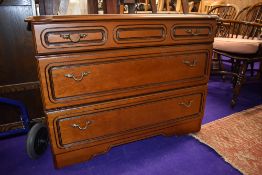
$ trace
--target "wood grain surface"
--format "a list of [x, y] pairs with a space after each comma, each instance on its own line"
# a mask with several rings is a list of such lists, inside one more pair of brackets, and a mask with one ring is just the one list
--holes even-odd
[[46, 114], [55, 166], [59, 168], [89, 159], [98, 154], [104, 153], [114, 146], [158, 135], [173, 135], [184, 134], [200, 130], [202, 118], [204, 113], [208, 79], [209, 79], [212, 50], [212, 43], [214, 39], [216, 28], [216, 17], [205, 15], [165, 15], [158, 15], [101, 15], [79, 16], [57, 16], [35, 17], [27, 19], [32, 26], [40, 84]]

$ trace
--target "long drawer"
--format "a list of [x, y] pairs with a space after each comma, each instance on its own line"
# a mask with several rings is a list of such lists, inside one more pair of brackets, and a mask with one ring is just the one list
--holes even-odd
[[45, 98], [44, 104], [46, 109], [58, 107], [76, 105], [121, 98], [147, 93], [199, 84], [200, 83], [204, 84], [208, 81], [210, 60], [210, 46], [198, 45], [197, 46], [173, 47], [165, 47], [154, 49], [147, 48], [132, 50], [111, 51], [110, 53], [103, 52], [87, 53], [82, 55], [58, 57], [50, 57], [43, 59], [39, 59], [39, 70], [43, 94]]
[[182, 44], [201, 43], [212, 42], [215, 34], [215, 28], [216, 24], [214, 19], [199, 19], [193, 18], [181, 20], [177, 19], [144, 21], [146, 20], [113, 20], [82, 22], [70, 22], [70, 24], [64, 23], [40, 24], [33, 26], [37, 54], [64, 53], [94, 50], [112, 49], [136, 47], [153, 46], [175, 45]]
[[93, 105], [61, 112], [52, 112], [48, 114], [49, 126], [52, 139], [53, 138], [57, 138], [56, 142], [54, 150], [58, 148], [71, 148], [75, 149], [79, 146], [90, 146], [101, 143], [115, 140], [133, 135], [136, 135], [144, 131], [147, 132], [153, 132], [158, 129], [173, 126], [181, 122], [186, 122], [196, 117], [202, 117], [206, 93], [206, 86], [201, 86], [197, 87], [169, 91], [127, 99], [117, 101], [98, 105]]

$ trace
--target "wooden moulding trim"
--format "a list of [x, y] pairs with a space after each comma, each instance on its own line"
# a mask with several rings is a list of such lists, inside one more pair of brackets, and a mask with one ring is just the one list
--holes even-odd
[[114, 39], [116, 43], [133, 43], [140, 42], [138, 43], [144, 42], [163, 41], [166, 39], [167, 30], [165, 25], [155, 25], [149, 24], [151, 25], [123, 25], [117, 26], [114, 30]]
[[[76, 47], [82, 47], [91, 46], [104, 45], [107, 40], [108, 35], [105, 27], [97, 26], [95, 27], [64, 27], [50, 28], [44, 29], [41, 33], [41, 41], [43, 46], [47, 49], [54, 49]], [[74, 34], [79, 36], [84, 33], [86, 37], [80, 38], [76, 41], [75, 42], [71, 40], [71, 34], [75, 35]], [[65, 38], [66, 35], [69, 38]]]
[[[0, 132], [6, 132], [11, 130], [23, 128], [23, 122], [21, 121], [17, 122], [16, 122], [5, 124], [0, 125]], [[34, 119], [33, 119], [29, 122], [32, 123], [45, 122], [45, 118], [43, 117], [39, 117]]]
[[30, 82], [15, 84], [6, 85], [0, 86], [0, 94], [3, 94], [15, 92], [19, 92], [29, 90], [38, 89], [39, 87], [39, 81], [34, 81], [36, 82]]
[[77, 15], [57, 16], [32, 16], [25, 19], [26, 22], [33, 23], [43, 23], [62, 22], [66, 22], [71, 21], [69, 22], [78, 21], [99, 21], [126, 20], [158, 20], [163, 19], [167, 20], [182, 19], [190, 19], [194, 20], [203, 19], [209, 20], [210, 19], [215, 19], [219, 18], [215, 15], [192, 14], [182, 15], [184, 14], [131, 14], [127, 15], [111, 14], [107, 14], [105, 15]]

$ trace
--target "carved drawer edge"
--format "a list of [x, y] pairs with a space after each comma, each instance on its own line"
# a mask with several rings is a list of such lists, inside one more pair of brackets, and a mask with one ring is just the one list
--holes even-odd
[[115, 42], [120, 44], [131, 43], [135, 43], [140, 42], [138, 43], [155, 42], [160, 42], [165, 40], [166, 39], [167, 31], [166, 26], [162, 25], [122, 25], [115, 27], [113, 31], [114, 35], [114, 38]]
[[[209, 24], [210, 25], [205, 24], [205, 23], [197, 25], [198, 26], [188, 26], [190, 25], [186, 23], [184, 24], [173, 25], [171, 28], [171, 38], [174, 40], [199, 40], [200, 38], [204, 38], [208, 39], [211, 38], [212, 34], [214, 33], [213, 26]], [[200, 34], [196, 32], [195, 32], [191, 29], [206, 29], [204, 28], [208, 28], [209, 32], [206, 34]], [[185, 29], [185, 32], [189, 34], [187, 35], [175, 35], [175, 31], [178, 29]]]
[[[195, 80], [198, 81], [203, 80], [206, 78], [208, 70], [208, 58], [207, 60], [206, 58], [205, 67], [205, 71], [203, 76], [195, 76], [193, 77], [176, 80], [165, 82], [161, 82], [146, 84], [141, 85], [132, 87], [116, 89], [113, 89], [109, 91], [103, 91], [92, 93], [86, 93], [78, 95], [63, 97], [59, 97], [58, 99], [55, 95], [51, 71], [52, 69], [56, 69], [58, 67], [64, 67], [64, 65], [58, 66], [54, 66], [55, 63], [48, 64], [45, 69], [46, 83], [48, 85], [47, 88], [48, 95], [50, 102], [55, 103], [53, 104], [67, 103], [71, 103], [71, 101], [76, 101], [81, 100], [90, 99], [98, 97], [102, 97], [114, 94], [122, 94], [134, 91], [141, 90], [154, 87], [163, 86], [164, 86], [181, 82], [187, 82]], [[207, 59], [209, 56], [209, 50], [208, 50], [202, 49], [204, 50], [200, 50], [191, 52], [187, 51], [187, 55], [188, 54], [207, 53]], [[153, 57], [152, 55], [151, 55], [144, 56], [139, 56], [136, 58], [131, 58], [134, 59], [148, 59]], [[179, 55], [184, 52], [169, 53], [169, 52], [165, 54], [167, 55]], [[120, 61], [130, 61], [130, 57], [129, 59], [121, 60], [115, 60], [114, 62], [118, 63]], [[75, 63], [71, 65], [77, 65], [76, 61], [68, 61], [73, 63]], [[108, 64], [106, 60], [105, 63], [100, 61], [99, 64]], [[95, 62], [91, 64], [98, 64]], [[155, 58], [158, 55], [154, 55]], [[82, 62], [81, 59], [80, 62]], [[87, 63], [90, 64], [92, 63]], [[66, 67], [68, 66], [67, 64]]]
[[[198, 117], [199, 115], [203, 110], [203, 100], [205, 96], [205, 92], [193, 92], [188, 94], [180, 95], [174, 95], [167, 98], [168, 97], [160, 97], [157, 99], [151, 99], [141, 102], [136, 102], [125, 105], [119, 106], [115, 108], [111, 108], [97, 111], [90, 111], [87, 113], [83, 112], [80, 114], [73, 116], [63, 116], [57, 117], [53, 120], [53, 124], [55, 131], [56, 142], [58, 148], [62, 148], [62, 149], [74, 146], [75, 145], [80, 145], [97, 142], [105, 140], [114, 138], [115, 137], [120, 137], [129, 134], [134, 134], [138, 132], [155, 129], [159, 129], [173, 125], [180, 122], [185, 122], [194, 118]], [[139, 106], [143, 105], [147, 105], [151, 103], [157, 103], [161, 101], [167, 101], [183, 97], [189, 97], [193, 95], [200, 95], [200, 99], [199, 97], [200, 102], [198, 112], [190, 115], [183, 115], [177, 118], [169, 120], [164, 121], [160, 123], [152, 124], [140, 127], [118, 132], [96, 137], [95, 138], [87, 139], [70, 143], [71, 144], [63, 144], [61, 135], [60, 130], [59, 122], [65, 120], [70, 120], [76, 118], [80, 118], [87, 115], [91, 115], [97, 113], [106, 112], [114, 110], [121, 110], [126, 108]]]
[[86, 27], [69, 27], [67, 28], [65, 27], [47, 28], [42, 31], [40, 35], [41, 41], [42, 46], [47, 49], [55, 49], [66, 48], [77, 47], [96, 46], [103, 45], [107, 42], [108, 33], [105, 27], [88, 27], [84, 26]]

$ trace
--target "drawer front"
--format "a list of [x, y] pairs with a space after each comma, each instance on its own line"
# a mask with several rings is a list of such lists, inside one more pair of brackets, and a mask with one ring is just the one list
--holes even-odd
[[198, 40], [212, 37], [212, 26], [205, 24], [192, 25], [186, 24], [179, 24], [174, 26], [173, 25], [172, 32], [172, 36], [173, 40]]
[[81, 114], [76, 116], [63, 118], [55, 120], [58, 136], [59, 134], [59, 144], [63, 147], [70, 146], [73, 144], [78, 144], [82, 142], [87, 143], [97, 142], [103, 140], [110, 139], [130, 133], [135, 133], [140, 131], [160, 127], [158, 128], [164, 127], [178, 121], [184, 121], [193, 116], [191, 115], [196, 115], [202, 111], [202, 105], [204, 96], [204, 92], [191, 92], [190, 94], [178, 96], [179, 95], [169, 94], [169, 96], [164, 96], [150, 99], [150, 97], [141, 97], [140, 102], [136, 102], [136, 104], [125, 105], [120, 108], [87, 114]]
[[[108, 57], [102, 54], [103, 58], [99, 59], [93, 59], [87, 55], [65, 60], [48, 59], [48, 64], [40, 61], [41, 77], [43, 78], [42, 85], [43, 83], [42, 90], [45, 92], [46, 108], [79, 104], [85, 103], [89, 103], [97, 101], [102, 101], [114, 98], [118, 98], [145, 93], [163, 90], [169, 88], [181, 87], [186, 86], [192, 82], [200, 81], [206, 83], [209, 75], [209, 50], [201, 50], [186, 52], [182, 51], [180, 54], [176, 49], [172, 49], [165, 53], [156, 52], [155, 54], [131, 55], [131, 53], [135, 53], [135, 50], [125, 57], [121, 56]], [[163, 51], [166, 49], [160, 49], [159, 51]]]
[[103, 27], [66, 27], [58, 28], [60, 27], [56, 28], [48, 28], [44, 30], [41, 34], [41, 39], [43, 46], [47, 49], [57, 49], [64, 48], [80, 47], [97, 46], [102, 45], [106, 42], [107, 38], [107, 33], [105, 28]]
[[114, 38], [117, 43], [125, 43], [150, 42], [156, 42], [165, 40], [167, 32], [166, 27], [163, 25], [130, 25], [126, 26], [119, 26], [114, 29]]
[[166, 46], [182, 44], [199, 43], [203, 43], [212, 42], [215, 35], [216, 22], [215, 19], [202, 19], [192, 20], [187, 19], [183, 20], [157, 20], [153, 21], [149, 20], [134, 20], [104, 21], [88, 22], [88, 21], [80, 23], [61, 23], [39, 24], [33, 26], [37, 54], [58, 53], [66, 53], [83, 51], [113, 49], [150, 46]]

